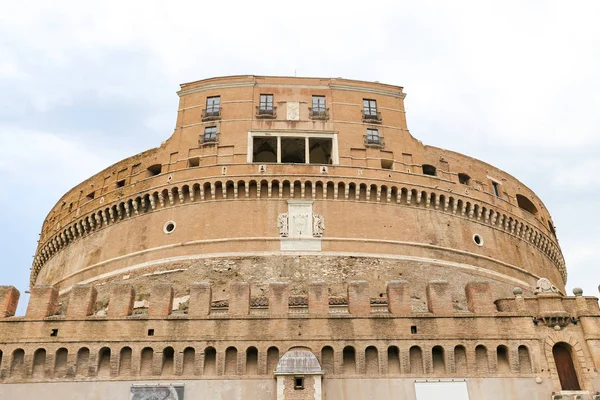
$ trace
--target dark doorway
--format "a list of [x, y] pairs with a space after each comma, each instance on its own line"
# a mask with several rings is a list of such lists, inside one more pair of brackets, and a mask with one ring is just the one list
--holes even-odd
[[553, 354], [562, 389], [565, 390], [581, 390], [573, 360], [570, 346], [564, 343], [556, 343], [553, 348]]

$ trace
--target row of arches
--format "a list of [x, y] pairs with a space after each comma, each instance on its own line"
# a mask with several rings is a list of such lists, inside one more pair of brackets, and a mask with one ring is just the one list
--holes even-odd
[[75, 240], [111, 224], [149, 212], [171, 206], [209, 200], [263, 199], [278, 198], [311, 198], [317, 200], [349, 200], [404, 205], [426, 208], [449, 213], [486, 224], [520, 238], [536, 247], [554, 262], [566, 281], [566, 271], [562, 255], [558, 247], [551, 238], [532, 226], [503, 211], [494, 209], [488, 204], [480, 204], [469, 198], [461, 198], [454, 194], [442, 193], [403, 186], [359, 182], [295, 180], [264, 180], [213, 181], [200, 183], [186, 184], [149, 192], [105, 207], [83, 217], [58, 232], [41, 246], [34, 259], [32, 271], [32, 284], [46, 261], [63, 248]]
[[[46, 348], [39, 348], [29, 355], [21, 348], [14, 349], [11, 354], [3, 358], [0, 349], [0, 378], [21, 379], [33, 379], [86, 377], [171, 376], [259, 376], [272, 375], [283, 352], [276, 346], [261, 348], [253, 346], [238, 350], [237, 346], [229, 346], [225, 348], [188, 346], [177, 348], [172, 346], [158, 347], [154, 344], [143, 346], [124, 346], [120, 348], [102, 347], [96, 350], [91, 347], [85, 347], [69, 350], [63, 346], [54, 351]], [[406, 347], [391, 345], [370, 345], [361, 348], [349, 345], [343, 347], [326, 345], [316, 349], [315, 353], [326, 375], [367, 375], [371, 376], [390, 375], [466, 376], [475, 374], [479, 376], [510, 374], [526, 375], [535, 372], [529, 349], [526, 345], [520, 344], [511, 347], [500, 345], [490, 349], [482, 344], [472, 347], [458, 344], [453, 346], [441, 346], [425, 347], [417, 345]]]

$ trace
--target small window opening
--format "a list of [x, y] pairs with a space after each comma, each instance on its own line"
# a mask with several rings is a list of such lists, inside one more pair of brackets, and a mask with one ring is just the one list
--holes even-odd
[[492, 185], [494, 194], [496, 197], [500, 197], [499, 187], [499, 183], [494, 181], [492, 181]]
[[381, 159], [381, 168], [384, 169], [392, 170], [393, 168], [393, 160], [387, 159]]
[[175, 229], [176, 225], [174, 221], [168, 221], [164, 226], [164, 232], [168, 234], [173, 232]]
[[305, 139], [303, 138], [291, 138], [281, 137], [281, 163], [306, 163]]
[[297, 390], [303, 390], [304, 388], [304, 377], [294, 377], [294, 389]]
[[148, 333], [147, 331], [148, 336], [154, 336], [154, 329], [148, 329]]
[[436, 167], [433, 167], [435, 166], [424, 164], [426, 165], [422, 165], [423, 173], [423, 174], [431, 176], [436, 176]]
[[71, 212], [73, 207], [73, 203], [71, 202], [69, 205], [68, 211]]
[[58, 336], [58, 329], [52, 329], [50, 335], [51, 337], [55, 337]]
[[253, 162], [273, 163], [277, 163], [277, 138], [271, 137], [253, 137]]
[[536, 207], [530, 199], [520, 194], [517, 194], [516, 197], [517, 202], [519, 207], [520, 208], [528, 212], [533, 215], [537, 215], [538, 211]]
[[188, 159], [188, 167], [198, 167], [200, 163], [200, 158], [198, 157], [194, 157], [196, 158], [192, 158]]
[[90, 192], [87, 196], [86, 194], [86, 199], [89, 200], [93, 200], [95, 197], [95, 191]]
[[147, 177], [155, 176], [161, 174], [162, 169], [162, 165], [160, 164], [156, 164], [147, 168], [146, 178]]
[[469, 175], [465, 173], [459, 173], [458, 175], [459, 183], [466, 185], [469, 185], [470, 183], [470, 179], [471, 179]]
[[417, 326], [411, 326], [411, 334], [417, 334]]
[[479, 234], [475, 234], [473, 237], [473, 239], [476, 245], [481, 246], [483, 246], [483, 240]]
[[117, 188], [124, 187], [125, 185], [125, 179], [121, 179], [123, 180], [120, 180], [116, 182], [116, 186]]

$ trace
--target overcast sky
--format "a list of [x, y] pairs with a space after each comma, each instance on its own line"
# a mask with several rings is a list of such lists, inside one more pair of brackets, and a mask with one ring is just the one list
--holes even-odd
[[22, 292], [28, 289], [29, 270], [43, 219], [62, 194], [80, 181], [123, 158], [159, 145], [174, 130], [180, 83], [216, 76], [238, 74], [337, 77], [383, 82], [405, 87], [408, 125], [412, 135], [425, 143], [457, 151], [491, 163], [517, 177], [539, 195], [552, 214], [569, 273], [568, 290], [582, 286], [586, 295], [597, 295], [600, 273], [595, 250], [600, 244], [600, 134], [600, 1], [388, 1], [345, 2], [307, 1], [292, 2], [246, 1], [177, 2], [175, 6], [154, 5], [152, 1], [100, 2], [93, 8], [90, 2], [2, 2], [0, 9], [0, 173], [4, 181], [0, 186], [0, 247], [0, 284], [14, 284]]

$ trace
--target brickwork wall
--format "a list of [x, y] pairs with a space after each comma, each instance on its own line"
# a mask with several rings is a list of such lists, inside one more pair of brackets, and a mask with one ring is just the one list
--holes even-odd
[[[174, 249], [182, 243], [209, 241], [189, 249], [189, 253], [210, 255], [217, 252], [277, 251], [276, 215], [284, 209], [286, 198], [314, 198], [327, 224], [325, 239], [332, 238], [353, 239], [346, 241], [329, 241], [324, 248], [336, 252], [352, 252], [358, 240], [368, 238], [375, 242], [363, 242], [360, 251], [377, 254], [413, 254], [384, 241], [407, 242], [441, 246], [477, 256], [484, 255], [498, 261], [492, 269], [503, 274], [501, 263], [522, 268], [536, 277], [547, 276], [558, 288], [563, 288], [566, 272], [549, 213], [535, 194], [511, 176], [483, 162], [450, 151], [422, 145], [407, 130], [402, 87], [339, 79], [289, 78], [239, 76], [204, 80], [182, 85], [176, 127], [172, 137], [161, 146], [117, 163], [82, 183], [63, 196], [46, 218], [32, 269], [31, 285], [52, 284], [63, 290], [77, 283], [91, 281], [97, 276], [144, 263], [160, 261], [163, 247]], [[259, 172], [257, 164], [247, 163], [248, 131], [334, 133], [338, 135], [339, 165], [329, 165], [325, 174], [318, 165], [268, 164], [265, 172]], [[261, 92], [273, 94], [278, 110], [274, 119], [258, 119], [255, 114]], [[312, 120], [308, 114], [313, 95], [326, 96], [328, 120]], [[220, 96], [222, 109], [218, 120], [206, 121], [203, 113], [207, 96]], [[376, 100], [381, 121], [363, 121], [362, 104], [364, 98]], [[377, 128], [385, 139], [383, 146], [373, 147], [364, 144], [366, 127]], [[218, 143], [198, 143], [206, 126], [218, 126]], [[299, 121], [287, 121], [286, 106], [287, 102], [300, 102]], [[517, 194], [528, 197], [537, 209], [536, 216], [518, 207]], [[219, 217], [193, 226], [186, 226], [199, 215]], [[437, 176], [422, 175], [423, 163], [437, 167]], [[177, 229], [167, 236], [162, 228], [168, 220], [175, 220]], [[441, 258], [451, 262], [463, 262], [455, 252], [446, 251]], [[473, 234], [481, 234], [485, 245], [480, 248], [473, 244]], [[458, 173], [467, 173], [471, 180], [466, 184], [459, 183]], [[147, 170], [158, 165], [161, 172], [154, 176]], [[498, 197], [494, 193], [492, 182], [499, 184]], [[387, 160], [386, 169], [380, 160]]]

